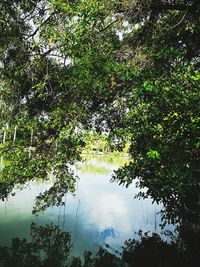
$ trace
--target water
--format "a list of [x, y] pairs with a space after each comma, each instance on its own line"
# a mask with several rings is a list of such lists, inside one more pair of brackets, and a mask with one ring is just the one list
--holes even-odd
[[[76, 166], [75, 169], [80, 178], [77, 184], [76, 196], [68, 195], [64, 198], [66, 205], [63, 207], [56, 207], [50, 208], [38, 217], [33, 216], [31, 213], [35, 198], [38, 194], [48, 188], [51, 184], [34, 182], [27, 188], [17, 193], [15, 197], [11, 197], [5, 202], [0, 202], [0, 246], [10, 245], [12, 238], [19, 237], [29, 239], [31, 222], [35, 222], [40, 225], [41, 224], [53, 223], [59, 225], [62, 229], [71, 233], [73, 247], [72, 254], [78, 256], [82, 255], [85, 250], [90, 250], [95, 253], [100, 246], [107, 248], [112, 253], [117, 253], [121, 251], [121, 247], [126, 239], [136, 237], [136, 233], [141, 229], [144, 231], [151, 231], [160, 233], [159, 225], [161, 221], [158, 212], [162, 207], [152, 203], [151, 199], [140, 200], [133, 197], [139, 190], [132, 184], [129, 188], [125, 188], [109, 181], [114, 170], [128, 162], [128, 158], [95, 156], [97, 157], [88, 157], [85, 162]], [[168, 229], [173, 228], [168, 225]]]

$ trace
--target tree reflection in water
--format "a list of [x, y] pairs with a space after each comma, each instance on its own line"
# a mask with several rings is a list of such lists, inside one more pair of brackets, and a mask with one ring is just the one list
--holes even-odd
[[111, 254], [101, 247], [95, 255], [88, 251], [85, 252], [82, 258], [78, 257], [73, 257], [71, 254], [72, 243], [71, 245], [71, 237], [69, 233], [62, 230], [57, 226], [52, 224], [41, 226], [31, 223], [31, 236], [30, 240], [16, 238], [12, 240], [12, 243], [10, 247], [0, 247], [0, 266], [3, 267], [94, 267], [148, 267], [196, 267], [200, 265], [199, 255], [200, 235], [199, 231], [192, 231], [185, 228], [180, 228], [178, 237], [174, 238], [172, 235], [170, 238], [170, 242], [164, 241], [159, 235], [154, 233], [151, 235], [148, 233], [138, 232], [139, 238], [138, 240], [132, 239], [127, 240], [124, 245], [121, 258]]
[[4, 264], [3, 266], [9, 267], [13, 266], [17, 267], [30, 266], [38, 267], [36, 266], [65, 266], [63, 263], [66, 261], [70, 253], [71, 245], [70, 238], [70, 234], [62, 231], [59, 227], [52, 224], [44, 226], [37, 226], [34, 222], [31, 225], [31, 241], [27, 241], [26, 239], [21, 239], [17, 238], [13, 239], [11, 247], [7, 247], [1, 248], [0, 253], [0, 258]]

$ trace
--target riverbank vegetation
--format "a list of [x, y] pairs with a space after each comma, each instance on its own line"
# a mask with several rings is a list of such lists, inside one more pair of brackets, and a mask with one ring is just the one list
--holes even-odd
[[123, 140], [123, 143], [118, 140], [117, 137], [113, 138], [109, 138], [111, 137], [106, 133], [99, 133], [94, 130], [91, 129], [91, 131], [85, 133], [84, 143], [85, 143], [82, 153], [90, 154], [118, 156], [128, 156], [129, 146], [130, 148], [130, 142], [128, 138], [126, 139], [128, 140]]

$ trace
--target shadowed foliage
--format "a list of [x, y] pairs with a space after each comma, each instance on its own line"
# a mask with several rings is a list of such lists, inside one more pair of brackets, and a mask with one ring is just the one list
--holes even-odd
[[138, 234], [138, 240], [132, 239], [126, 240], [122, 249], [122, 257], [120, 258], [113, 255], [101, 247], [98, 252], [94, 255], [90, 251], [85, 251], [84, 255], [80, 258], [71, 256], [71, 243], [70, 234], [60, 229], [59, 227], [52, 224], [43, 226], [38, 226], [32, 222], [31, 229], [31, 236], [30, 240], [16, 238], [12, 240], [12, 245], [9, 247], [0, 247], [0, 266], [5, 267], [9, 267], [13, 266], [20, 267], [58, 267], [56, 266], [65, 267], [123, 267], [127, 266], [134, 267], [143, 267], [147, 266], [152, 267], [168, 267], [166, 266], [176, 267], [180, 266], [187, 267], [194, 267], [199, 265], [200, 261], [199, 253], [200, 243], [200, 236], [198, 231], [194, 231], [190, 229], [179, 229], [179, 234], [176, 238], [172, 236], [168, 241], [164, 241], [157, 233], [143, 233], [141, 230]]

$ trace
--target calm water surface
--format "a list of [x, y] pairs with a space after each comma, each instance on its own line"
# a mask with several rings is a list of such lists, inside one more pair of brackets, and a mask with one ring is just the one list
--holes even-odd
[[[128, 158], [95, 156], [89, 158], [83, 163], [79, 164], [75, 167], [75, 171], [80, 178], [77, 184], [76, 196], [68, 195], [64, 198], [66, 205], [62, 207], [49, 208], [45, 213], [35, 217], [31, 213], [35, 198], [38, 194], [48, 188], [50, 184], [34, 182], [27, 188], [17, 193], [15, 197], [11, 197], [5, 202], [0, 202], [0, 246], [9, 245], [14, 237], [26, 238], [29, 239], [31, 221], [39, 224], [54, 223], [58, 225], [63, 229], [70, 232], [73, 245], [73, 254], [78, 256], [83, 254], [84, 250], [90, 250], [94, 252], [101, 246], [106, 247], [109, 245], [109, 251], [112, 252], [120, 251], [123, 244], [126, 239], [136, 237], [135, 233], [141, 229], [144, 231], [152, 231], [160, 233], [160, 215], [157, 214], [162, 207], [152, 203], [151, 199], [140, 200], [133, 197], [139, 191], [133, 184], [128, 189], [109, 181], [114, 170], [128, 162]], [[173, 228], [168, 225], [168, 229]]]

